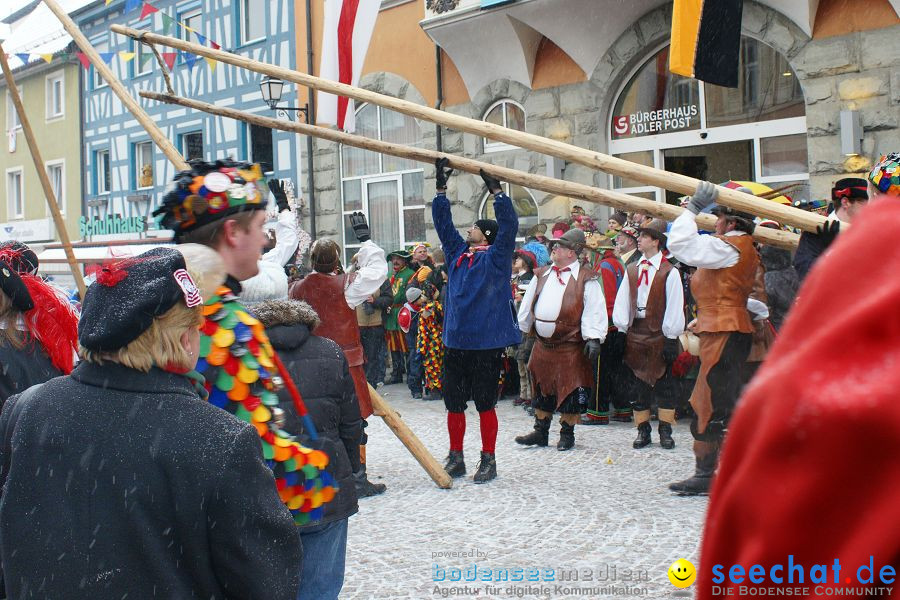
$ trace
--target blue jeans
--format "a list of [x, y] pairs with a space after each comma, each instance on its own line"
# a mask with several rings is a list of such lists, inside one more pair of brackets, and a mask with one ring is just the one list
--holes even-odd
[[303, 547], [303, 560], [298, 600], [337, 600], [343, 584], [344, 579], [348, 524], [348, 518], [328, 523], [328, 524], [301, 529], [300, 534]]
[[[417, 337], [416, 332], [411, 328], [409, 333], [406, 334], [407, 341], [410, 349], [407, 358], [407, 384], [411, 393], [422, 393], [423, 361], [423, 356], [418, 352], [416, 347]], [[416, 330], [418, 324], [416, 319]]]

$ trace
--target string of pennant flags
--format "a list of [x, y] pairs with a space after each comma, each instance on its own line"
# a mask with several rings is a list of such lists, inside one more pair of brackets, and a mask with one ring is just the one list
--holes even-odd
[[[186, 24], [168, 15], [146, 0], [126, 0], [125, 9], [126, 14], [143, 7], [138, 21], [156, 13], [160, 13], [163, 29], [163, 35], [169, 35], [173, 29], [180, 27], [185, 31], [193, 34], [201, 45], [208, 45], [216, 50], [221, 49], [221, 45]], [[16, 57], [24, 64], [39, 58], [50, 64], [56, 58], [66, 60], [77, 57], [83, 68], [90, 69], [91, 63], [87, 55], [80, 51], [72, 53], [23, 53], [7, 54], [7, 58]], [[159, 52], [169, 70], [173, 70], [180, 55], [182, 63], [192, 70], [196, 63], [201, 57], [192, 53], [182, 51], [180, 52]], [[125, 64], [137, 58], [137, 53], [125, 51], [118, 52], [103, 52], [97, 53], [108, 66], [116, 56]], [[148, 54], [141, 56], [141, 69], [150, 60], [154, 58], [153, 54]], [[203, 57], [213, 72], [217, 66], [217, 60]], [[115, 0], [106, 0], [107, 6]]]

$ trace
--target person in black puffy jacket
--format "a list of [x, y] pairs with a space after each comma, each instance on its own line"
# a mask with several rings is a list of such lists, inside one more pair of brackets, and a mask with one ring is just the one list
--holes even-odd
[[300, 528], [305, 558], [301, 575], [299, 599], [324, 600], [337, 599], [343, 583], [349, 517], [358, 512], [358, 500], [353, 474], [360, 471], [359, 443], [363, 425], [347, 361], [339, 346], [331, 340], [311, 334], [320, 321], [315, 311], [305, 302], [294, 300], [269, 300], [252, 306], [253, 312], [265, 327], [272, 344], [297, 386], [318, 433], [318, 441], [309, 439], [287, 390], [279, 392], [280, 407], [285, 412], [285, 427], [288, 431], [301, 432], [305, 445], [326, 452], [330, 459], [327, 468], [339, 485], [339, 492], [327, 506], [322, 521]]

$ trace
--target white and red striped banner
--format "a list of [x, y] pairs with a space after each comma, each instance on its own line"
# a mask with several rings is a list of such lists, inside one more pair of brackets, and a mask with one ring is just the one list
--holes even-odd
[[[382, 0], [325, 0], [325, 9], [322, 52], [319, 77], [352, 85], [357, 85], [359, 80]], [[347, 132], [353, 132], [355, 128], [355, 111], [353, 99], [318, 92], [317, 124], [334, 125]]]

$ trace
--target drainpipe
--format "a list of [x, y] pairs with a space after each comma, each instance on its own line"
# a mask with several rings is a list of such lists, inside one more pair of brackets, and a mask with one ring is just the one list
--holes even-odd
[[[310, 234], [313, 241], [317, 238], [315, 188], [313, 149], [313, 141], [312, 136], [307, 136], [307, 172], [310, 218]], [[307, 50], [307, 71], [309, 75], [313, 75], [313, 62], [312, 19], [311, 0], [306, 0], [306, 28]], [[316, 112], [315, 92], [312, 88], [308, 88], [307, 119], [308, 123], [315, 121], [314, 116]]]
[[[87, 100], [87, 94], [79, 93], [78, 110], [78, 116], [81, 142], [80, 146], [81, 162], [81, 215], [90, 221], [90, 216], [87, 204], [88, 192], [88, 177], [84, 174], [88, 164], [86, 144], [84, 143], [85, 137], [85, 121], [83, 117], [84, 112], [83, 108], [84, 104]], [[86, 89], [85, 70], [80, 65], [77, 69], [79, 76], [79, 91]], [[68, 51], [74, 47], [74, 41], [66, 50]]]
[[[443, 90], [442, 63], [442, 50], [437, 44], [436, 46], [435, 58], [436, 74], [437, 98], [435, 108], [437, 109], [441, 109], [444, 101]], [[440, 125], [436, 123], [436, 149], [439, 153], [443, 151], [442, 144], [442, 129]]]

